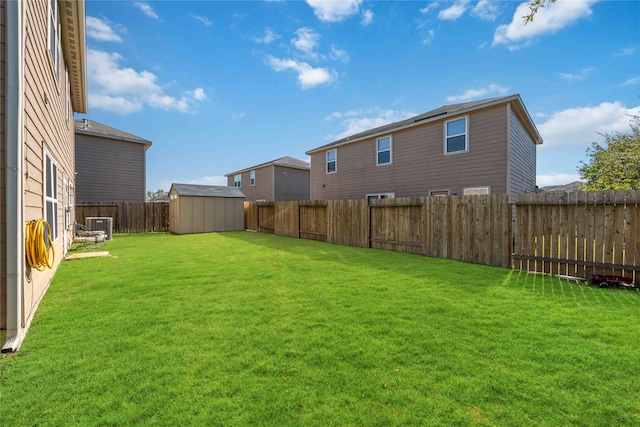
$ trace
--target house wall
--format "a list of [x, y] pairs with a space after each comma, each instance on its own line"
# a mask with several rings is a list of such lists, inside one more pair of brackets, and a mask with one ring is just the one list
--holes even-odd
[[76, 201], [83, 202], [120, 201], [141, 202], [145, 201], [146, 190], [145, 175], [145, 144], [109, 139], [80, 133], [76, 133], [75, 153], [76, 159]]
[[63, 257], [65, 237], [64, 221], [63, 180], [73, 184], [75, 168], [74, 153], [74, 126], [72, 113], [67, 115], [67, 96], [70, 90], [67, 84], [63, 62], [62, 61], [59, 81], [56, 76], [54, 64], [48, 48], [48, 2], [40, 1], [23, 2], [25, 17], [25, 76], [24, 87], [25, 91], [24, 114], [24, 158], [23, 171], [25, 175], [24, 188], [24, 221], [45, 218], [44, 205], [44, 165], [45, 153], [49, 153], [58, 168], [56, 191], [58, 202], [57, 217], [59, 226], [59, 234], [54, 244], [56, 255], [54, 267], [41, 272], [32, 269], [29, 281], [26, 274], [23, 278], [24, 290], [23, 324], [30, 318]]
[[5, 171], [6, 157], [5, 153], [6, 147], [6, 134], [5, 123], [6, 63], [6, 6], [5, 2], [0, 2], [0, 86], [3, 90], [0, 90], [0, 264], [0, 327], [6, 327], [6, 311], [7, 307], [6, 294], [6, 273], [5, 268], [7, 260], [6, 257], [6, 219], [5, 215], [6, 209], [6, 169]]
[[[246, 198], [247, 201], [254, 201], [259, 200], [274, 201], [273, 184], [273, 166], [269, 166], [256, 169], [256, 178], [254, 187], [250, 185], [250, 172], [248, 171], [242, 173], [241, 189]], [[234, 175], [230, 175], [228, 178], [228, 186], [234, 187]]]
[[510, 108], [508, 112], [510, 135], [510, 147], [509, 192], [510, 200], [514, 202], [517, 194], [530, 193], [535, 191], [536, 187], [536, 147], [534, 142], [524, 128], [521, 122], [513, 111]]
[[275, 201], [285, 201], [308, 200], [310, 199], [310, 170], [305, 170], [278, 166], [274, 166]]
[[[396, 197], [428, 196], [431, 191], [448, 190], [451, 195], [461, 195], [464, 187], [490, 186], [491, 193], [507, 193], [507, 105], [502, 105], [468, 114], [468, 152], [444, 155], [444, 119], [408, 129], [392, 132], [392, 164], [376, 166], [376, 137], [337, 147], [337, 173], [326, 174], [326, 151], [311, 154], [311, 199], [360, 199], [371, 193], [395, 193]], [[446, 119], [454, 119], [463, 116], [453, 116]]]

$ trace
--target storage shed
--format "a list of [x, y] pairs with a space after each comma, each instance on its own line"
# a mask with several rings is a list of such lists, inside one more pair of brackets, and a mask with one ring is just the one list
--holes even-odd
[[187, 184], [179, 184], [173, 183], [169, 192], [170, 212], [170, 231], [175, 234], [186, 234], [225, 231], [244, 230], [244, 205], [245, 195], [237, 188], [231, 187]]

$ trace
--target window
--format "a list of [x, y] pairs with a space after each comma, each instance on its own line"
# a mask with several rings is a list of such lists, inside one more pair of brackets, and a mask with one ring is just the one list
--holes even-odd
[[377, 165], [381, 165], [390, 164], [392, 161], [392, 154], [391, 150], [392, 144], [391, 135], [383, 138], [377, 139]]
[[241, 174], [237, 174], [235, 175], [234, 176], [234, 187], [241, 188]]
[[250, 186], [254, 186], [255, 184], [255, 170], [251, 170], [253, 171], [250, 171]]
[[429, 193], [430, 196], [449, 196], [449, 190], [431, 190]]
[[368, 194], [366, 195], [367, 203], [370, 204], [371, 200], [384, 199], [391, 199], [395, 198], [395, 193], [381, 193], [377, 194]]
[[447, 121], [445, 124], [446, 130], [445, 153], [452, 153], [468, 151], [467, 138], [467, 118], [464, 117], [459, 119]]
[[57, 184], [57, 166], [53, 161], [49, 155], [45, 152], [45, 174], [44, 178], [45, 194], [45, 219], [49, 224], [52, 235], [52, 240], [56, 240], [58, 236], [58, 207]]
[[56, 76], [59, 82], [60, 76], [60, 28], [58, 4], [56, 0], [49, 0], [49, 20], [48, 33], [49, 37], [48, 42], [48, 46], [51, 56]]
[[466, 195], [485, 195], [490, 194], [490, 188], [488, 187], [470, 187], [468, 188], [464, 188], [463, 190], [463, 194]]
[[336, 150], [331, 150], [326, 152], [326, 172], [329, 173], [333, 173], [337, 171], [337, 154]]

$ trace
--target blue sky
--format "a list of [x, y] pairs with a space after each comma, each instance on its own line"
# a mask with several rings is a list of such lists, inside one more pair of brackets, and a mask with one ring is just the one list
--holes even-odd
[[568, 183], [579, 178], [577, 169], [591, 143], [604, 140], [597, 132], [628, 131], [631, 114], [640, 114], [640, 1], [559, 0], [540, 10], [533, 22], [525, 26], [521, 18], [527, 11], [527, 3], [488, 0], [422, 1], [132, 1], [88, 1], [86, 7], [89, 110], [85, 117], [153, 141], [147, 153], [147, 190], [169, 189], [172, 182], [226, 185], [225, 174], [284, 156], [308, 159], [304, 152], [347, 135], [419, 114], [447, 104], [519, 93], [545, 141], [537, 150], [539, 186]]

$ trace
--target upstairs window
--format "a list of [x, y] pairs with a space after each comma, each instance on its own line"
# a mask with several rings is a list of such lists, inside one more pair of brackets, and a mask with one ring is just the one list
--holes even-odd
[[370, 204], [371, 200], [386, 199], [391, 199], [395, 198], [395, 193], [379, 193], [377, 194], [366, 194], [367, 204], [371, 205]]
[[60, 21], [57, 0], [49, 0], [49, 8], [48, 45], [56, 76], [59, 82], [60, 78]]
[[377, 139], [377, 165], [381, 165], [390, 164], [392, 161], [392, 144], [391, 135], [386, 137]]
[[241, 174], [237, 174], [235, 175], [234, 176], [234, 187], [241, 188]]
[[326, 152], [326, 172], [329, 173], [333, 173], [337, 171], [337, 154], [336, 150], [331, 150]]
[[44, 178], [45, 194], [45, 219], [49, 224], [52, 235], [52, 241], [56, 240], [58, 236], [58, 206], [57, 183], [57, 166], [53, 161], [51, 157], [46, 152], [45, 157], [45, 174]]
[[250, 186], [255, 186], [255, 170], [251, 170], [253, 171], [250, 171]]
[[445, 123], [446, 131], [445, 154], [468, 151], [467, 130], [467, 117], [448, 121]]

